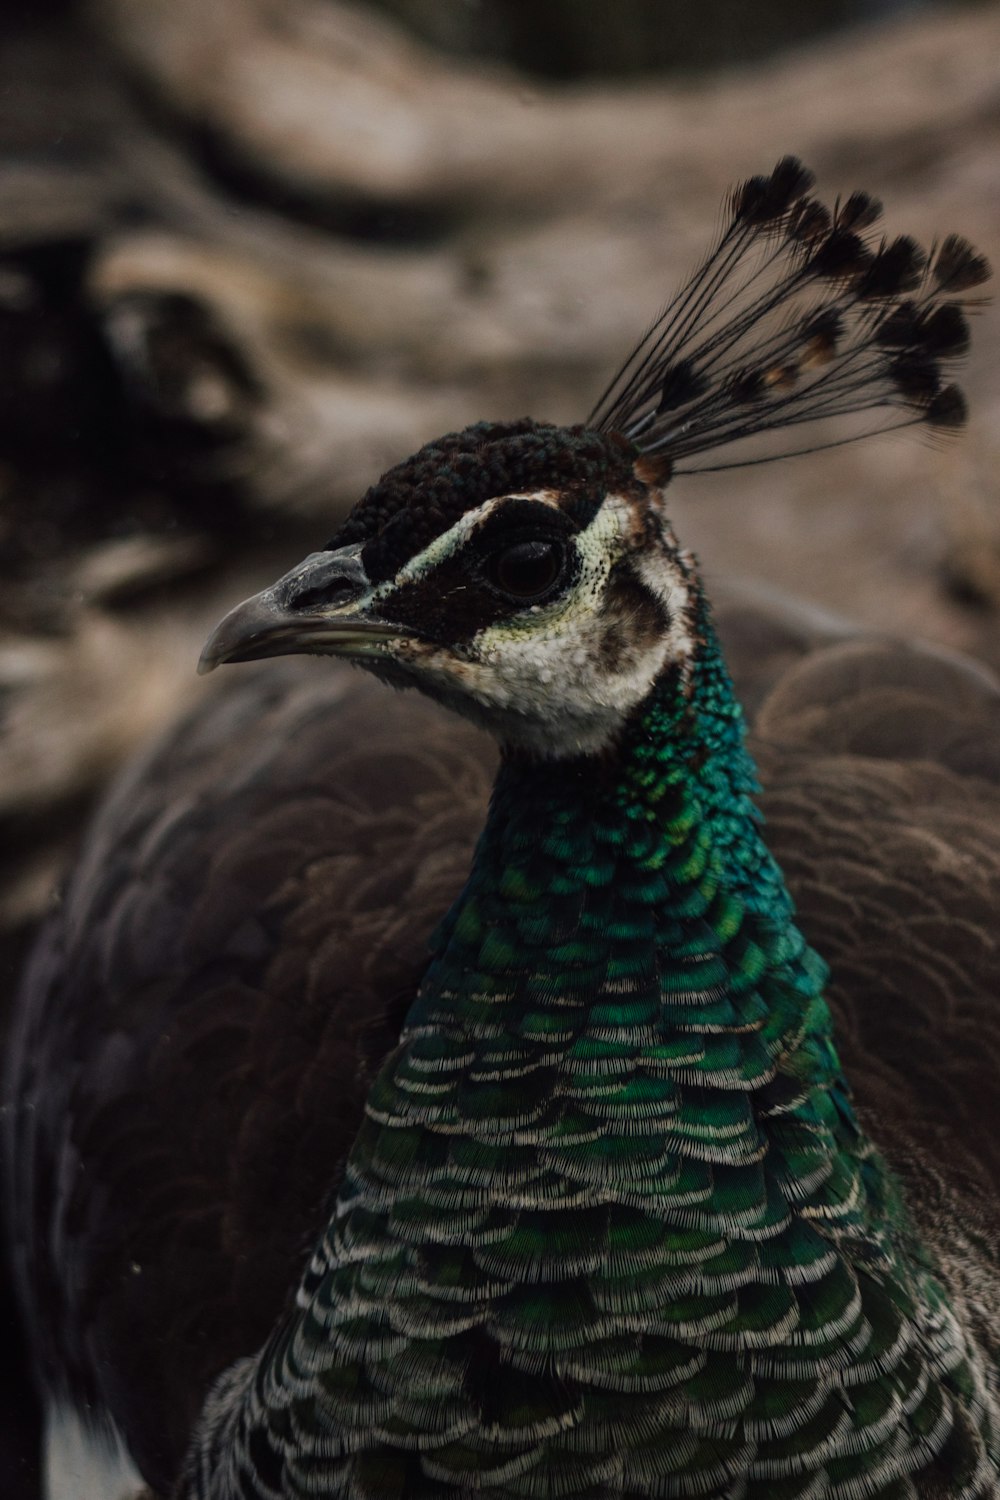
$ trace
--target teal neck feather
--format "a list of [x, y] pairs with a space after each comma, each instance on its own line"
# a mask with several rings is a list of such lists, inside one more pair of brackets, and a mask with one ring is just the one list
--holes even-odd
[[908, 1233], [890, 1178], [857, 1125], [832, 1040], [823, 965], [798, 932], [783, 881], [762, 840], [739, 709], [707, 620], [690, 684], [671, 674], [653, 692], [613, 757], [574, 764], [504, 764], [467, 887], [437, 934], [436, 952], [401, 1041], [376, 1081], [332, 1219], [301, 1284], [296, 1308], [203, 1439], [204, 1495], [235, 1495], [247, 1471], [313, 1476], [300, 1493], [381, 1497], [743, 1495], [759, 1500], [814, 1494], [896, 1495], [900, 1475], [918, 1474], [970, 1427], [954, 1415], [981, 1402], [980, 1381], [938, 1285]]

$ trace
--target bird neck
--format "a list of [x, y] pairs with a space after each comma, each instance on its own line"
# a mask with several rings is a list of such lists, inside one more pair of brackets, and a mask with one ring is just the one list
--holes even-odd
[[606, 1175], [629, 1178], [628, 1198], [667, 1218], [689, 1219], [689, 1201], [724, 1228], [727, 1194], [754, 1195], [764, 1220], [807, 1195], [813, 1212], [863, 1234], [884, 1209], [880, 1173], [860, 1171], [870, 1153], [857, 1125], [832, 1040], [830, 1014], [823, 995], [827, 967], [799, 933], [784, 881], [762, 838], [754, 766], [745, 744], [743, 718], [710, 622], [702, 617], [698, 652], [689, 677], [665, 673], [611, 754], [568, 762], [541, 762], [508, 756], [501, 768], [469, 882], [435, 938], [435, 957], [408, 1017], [400, 1053], [376, 1084], [363, 1137], [374, 1148], [384, 1128], [468, 1133], [509, 1165], [512, 1151], [524, 1167], [543, 1150], [547, 1167], [598, 1196]]
[[[896, 1443], [899, 1472], [922, 1465], [950, 1428], [930, 1436], [925, 1401], [943, 1399], [926, 1355], [912, 1353], [927, 1322], [935, 1367], [969, 1372], [955, 1325], [932, 1273], [917, 1264], [891, 1181], [856, 1122], [831, 1038], [822, 964], [798, 932], [782, 879], [762, 840], [739, 709], [707, 620], [691, 678], [664, 677], [610, 756], [567, 764], [504, 762], [467, 886], [438, 933], [434, 957], [400, 1039], [375, 1082], [331, 1219], [307, 1267], [293, 1309], [260, 1357], [228, 1375], [205, 1411], [190, 1496], [270, 1495], [298, 1465], [322, 1494], [441, 1497], [473, 1493], [523, 1495], [602, 1493], [607, 1462], [636, 1466], [641, 1479], [607, 1493], [729, 1493], [761, 1455], [763, 1481], [814, 1472], [850, 1487], [852, 1470]], [[848, 1418], [831, 1369], [861, 1393]]]

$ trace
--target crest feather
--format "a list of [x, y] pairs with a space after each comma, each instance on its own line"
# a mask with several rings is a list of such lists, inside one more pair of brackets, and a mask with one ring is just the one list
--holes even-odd
[[[795, 157], [784, 157], [769, 176], [750, 177], [730, 194], [728, 223], [710, 254], [649, 330], [600, 399], [586, 425], [605, 432], [618, 431], [667, 472], [687, 460], [754, 437], [838, 417], [873, 414], [875, 420], [849, 437], [809, 444], [805, 451], [916, 423], [943, 430], [962, 425], [965, 400], [948, 375], [951, 365], [967, 352], [969, 337], [965, 309], [976, 304], [964, 295], [990, 277], [989, 263], [958, 235], [949, 235], [927, 254], [909, 235], [874, 242], [868, 233], [881, 217], [881, 203], [860, 191], [828, 208], [812, 196], [813, 176]], [[725, 468], [763, 459], [737, 457], [727, 463], [684, 465], [686, 469]], [[801, 451], [786, 446], [766, 458]]]

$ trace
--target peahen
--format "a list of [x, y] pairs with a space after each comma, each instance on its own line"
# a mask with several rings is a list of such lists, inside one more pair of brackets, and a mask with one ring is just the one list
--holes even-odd
[[767, 825], [756, 812], [757, 775], [696, 562], [673, 538], [663, 490], [688, 461], [773, 430], [791, 449], [790, 428], [833, 415], [955, 428], [965, 406], [942, 372], [968, 345], [963, 303], [988, 274], [984, 260], [953, 235], [926, 257], [911, 240], [871, 241], [879, 205], [859, 192], [827, 211], [789, 158], [735, 191], [717, 248], [649, 332], [583, 427], [487, 422], [431, 443], [379, 480], [323, 549], [226, 617], [206, 647], [203, 666], [302, 652], [343, 656], [460, 714], [306, 663], [265, 663], [235, 677], [124, 777], [104, 809], [23, 985], [5, 1095], [7, 1197], [16, 1274], [46, 1409], [50, 1500], [117, 1500], [140, 1489], [181, 1500], [738, 1497], [742, 1500], [923, 1500], [1000, 1495], [1000, 925], [1000, 691], [987, 673], [944, 654], [856, 637], [777, 604], [729, 603], [722, 619], [751, 702]]

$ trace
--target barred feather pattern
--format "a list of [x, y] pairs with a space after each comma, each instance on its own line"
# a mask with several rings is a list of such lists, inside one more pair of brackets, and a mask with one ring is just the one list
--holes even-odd
[[438, 934], [435, 957], [399, 1042], [377, 1079], [331, 1220], [306, 1269], [293, 1310], [258, 1357], [228, 1371], [207, 1406], [181, 1491], [186, 1500], [271, 1500], [294, 1497], [630, 1500], [691, 1496], [778, 1500], [997, 1496], [1000, 1492], [998, 1378], [964, 1334], [925, 1251], [915, 1242], [891, 1177], [857, 1124], [831, 1037], [824, 966], [799, 933], [781, 877], [761, 838], [740, 715], [703, 606], [690, 624], [701, 642], [691, 681], [665, 677], [614, 764], [503, 768], [467, 887]]
[[[969, 347], [965, 310], [978, 304], [969, 294], [990, 277], [989, 263], [954, 233], [926, 252], [909, 236], [873, 239], [883, 209], [872, 196], [858, 191], [829, 209], [812, 196], [813, 176], [797, 159], [786, 156], [769, 176], [751, 177], [732, 193], [727, 224], [711, 254], [658, 318], [602, 396], [587, 423], [598, 430], [622, 432], [667, 473], [732, 467], [851, 441], [855, 437], [919, 423], [941, 432], [964, 425], [965, 399], [948, 374]], [[848, 431], [842, 422], [834, 439], [794, 443], [794, 431], [833, 418], [864, 419]], [[777, 447], [756, 458], [743, 444], [768, 432], [780, 433]], [[688, 464], [684, 461], [734, 444], [725, 462]]]

